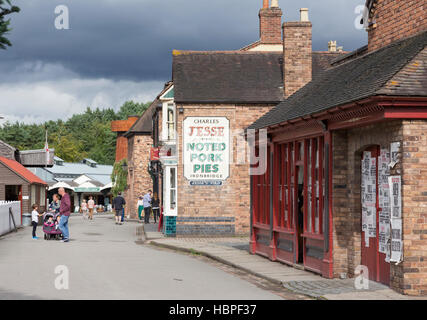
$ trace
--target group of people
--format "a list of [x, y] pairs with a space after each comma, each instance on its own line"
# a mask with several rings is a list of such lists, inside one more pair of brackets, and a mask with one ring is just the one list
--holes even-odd
[[[62, 242], [69, 242], [69, 234], [68, 221], [71, 214], [71, 202], [69, 194], [65, 192], [65, 188], [58, 188], [58, 194], [53, 194], [53, 200], [49, 206], [48, 211], [49, 213], [57, 215], [57, 218], [51, 217], [46, 222], [51, 226], [55, 225], [55, 227], [61, 231], [63, 236]], [[144, 223], [149, 224], [151, 213], [153, 211], [154, 221], [156, 223], [160, 216], [160, 201], [156, 192], [152, 197], [152, 192], [150, 189], [144, 196], [140, 196], [137, 203], [139, 220], [142, 220], [142, 213], [144, 210]], [[121, 225], [124, 223], [124, 210], [126, 202], [121, 193], [119, 192], [117, 198], [116, 196], [113, 200], [112, 206], [115, 211], [115, 223]], [[89, 220], [93, 220], [93, 216], [95, 205], [95, 203], [91, 195], [88, 201], [83, 200], [81, 207], [84, 220], [87, 215]], [[35, 203], [32, 207], [32, 228], [33, 226], [32, 235], [33, 239], [38, 239], [36, 232], [39, 220], [39, 217], [43, 216], [44, 214], [38, 212], [40, 206]], [[61, 201], [58, 200], [61, 195]]]
[[[48, 212], [54, 214], [58, 215], [56, 220], [54, 222], [54, 218], [49, 218], [48, 223], [50, 223], [57, 226], [57, 227], [62, 233], [63, 237], [62, 242], [69, 242], [69, 234], [68, 221], [71, 214], [71, 203], [70, 196], [66, 193], [64, 188], [58, 188], [58, 194], [53, 195], [53, 202], [49, 205]], [[33, 204], [32, 209], [33, 209], [32, 214], [32, 236], [34, 240], [39, 239], [36, 234], [36, 230], [39, 222], [39, 218], [45, 214], [38, 212], [39, 208], [39, 204]], [[61, 196], [61, 201], [59, 201], [59, 196]]]
[[149, 224], [150, 219], [151, 211], [153, 212], [154, 220], [155, 223], [157, 223], [157, 219], [161, 218], [160, 217], [160, 202], [157, 193], [154, 193], [153, 198], [152, 195], [152, 191], [150, 190], [149, 189], [148, 193], [143, 196], [140, 196], [137, 203], [138, 213], [139, 220], [142, 220], [142, 213], [144, 210], [144, 223]]

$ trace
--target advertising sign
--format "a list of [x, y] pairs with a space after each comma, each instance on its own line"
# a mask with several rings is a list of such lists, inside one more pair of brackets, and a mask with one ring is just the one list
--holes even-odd
[[183, 151], [184, 177], [190, 181], [190, 185], [196, 186], [204, 186], [221, 185], [229, 176], [230, 154], [230, 127], [229, 120], [224, 117], [210, 117], [187, 117], [183, 122]]

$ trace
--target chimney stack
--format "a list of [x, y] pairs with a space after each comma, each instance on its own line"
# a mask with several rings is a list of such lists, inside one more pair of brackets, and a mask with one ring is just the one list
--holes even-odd
[[304, 8], [300, 10], [301, 18], [299, 22], [285, 22], [283, 25], [283, 30], [284, 62], [283, 66], [284, 72], [284, 95], [286, 99], [312, 80], [312, 24], [309, 20], [308, 15], [308, 9]]
[[282, 10], [278, 6], [278, 0], [272, 0], [271, 7], [269, 7], [269, 0], [263, 0], [263, 8], [259, 11], [260, 25], [260, 42], [263, 44], [282, 44], [282, 30], [281, 26], [282, 22]]

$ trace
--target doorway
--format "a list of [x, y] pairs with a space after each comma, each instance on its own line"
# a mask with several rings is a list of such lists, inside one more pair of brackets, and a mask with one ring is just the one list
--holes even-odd
[[378, 174], [380, 150], [380, 146], [373, 146], [368, 148], [362, 153], [361, 168], [361, 200], [362, 204], [361, 239], [361, 263], [368, 268], [369, 274], [369, 279], [386, 285], [390, 285], [390, 263], [386, 261], [387, 257], [386, 253], [380, 252], [379, 241], [379, 225], [381, 209], [379, 205], [379, 176]]

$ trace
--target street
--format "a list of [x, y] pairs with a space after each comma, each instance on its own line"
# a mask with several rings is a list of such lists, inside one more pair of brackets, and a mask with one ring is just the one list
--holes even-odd
[[[192, 300], [211, 299], [280, 299], [280, 297], [272, 293], [203, 261], [170, 251], [156, 249], [137, 242], [137, 223], [130, 222], [120, 226], [114, 224], [109, 216], [99, 216], [92, 221], [84, 220], [80, 217], [70, 217], [70, 243], [43, 240], [43, 232], [41, 226], [36, 230], [40, 240], [32, 240], [30, 227], [0, 238], [0, 299], [159, 299], [163, 300], [176, 299]], [[55, 274], [55, 269], [59, 266], [64, 266], [69, 272], [69, 288], [58, 290], [55, 286], [55, 279], [64, 275], [64, 273]]]

